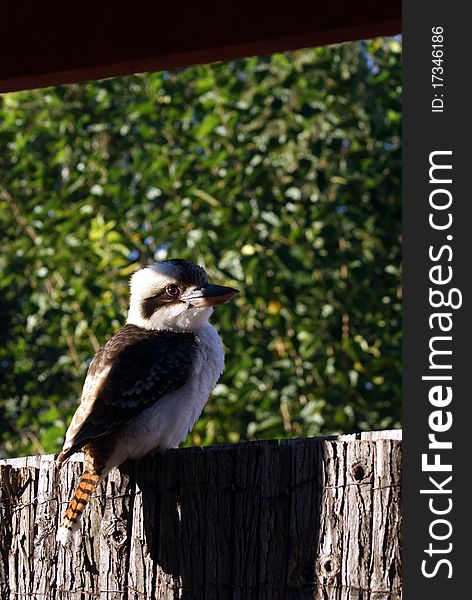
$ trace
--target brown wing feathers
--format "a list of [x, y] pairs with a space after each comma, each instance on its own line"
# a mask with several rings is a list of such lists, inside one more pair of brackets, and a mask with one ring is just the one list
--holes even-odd
[[[92, 439], [99, 437], [117, 429], [169, 392], [179, 389], [187, 380], [190, 375], [196, 349], [196, 340], [194, 334], [189, 332], [151, 331], [144, 330], [133, 325], [126, 325], [98, 353], [91, 365], [84, 388], [86, 388], [89, 378], [97, 380], [99, 390], [92, 386], [89, 395], [95, 395], [85, 417], [76, 429], [72, 438], [59, 456], [57, 461], [62, 462]], [[106, 368], [110, 371], [104, 380], [100, 380], [100, 375]], [[89, 400], [83, 397], [82, 404], [86, 404]]]
[[156, 402], [167, 393], [179, 389], [187, 380], [190, 375], [196, 350], [196, 338], [192, 332], [148, 331], [132, 325], [126, 325], [98, 352], [90, 366], [84, 386], [84, 393], [81, 404], [73, 420], [62, 451], [56, 460], [60, 463], [85, 446], [84, 471], [65, 514], [62, 525], [66, 530], [72, 530], [77, 523], [91, 494], [96, 486], [116, 443], [119, 443], [119, 429], [135, 416]]

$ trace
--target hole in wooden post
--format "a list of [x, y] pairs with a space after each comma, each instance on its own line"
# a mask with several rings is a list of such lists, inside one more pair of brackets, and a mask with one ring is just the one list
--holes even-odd
[[120, 529], [118, 529], [113, 532], [112, 537], [115, 543], [119, 544], [123, 543], [126, 537], [126, 533]]
[[127, 533], [126, 524], [122, 521], [116, 519], [111, 522], [104, 528], [104, 532], [111, 542], [117, 548], [121, 546], [126, 542], [127, 538]]
[[361, 480], [365, 477], [365, 473], [364, 469], [361, 465], [357, 465], [353, 470], [354, 478], [359, 481]]
[[323, 577], [330, 578], [336, 577], [340, 571], [341, 561], [339, 556], [332, 554], [328, 555], [322, 556], [317, 560], [317, 566], [316, 570], [318, 574]]
[[366, 461], [361, 459], [351, 465], [350, 470], [350, 474], [352, 478], [355, 482], [361, 482], [368, 478], [371, 474], [371, 467]]

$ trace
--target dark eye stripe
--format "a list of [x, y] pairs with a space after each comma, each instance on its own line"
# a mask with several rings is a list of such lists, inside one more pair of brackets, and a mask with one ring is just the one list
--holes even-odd
[[[149, 319], [159, 307], [173, 302], [178, 300], [179, 294], [182, 290], [181, 287], [174, 284], [170, 284], [156, 294], [141, 301], [140, 312], [141, 316], [145, 319]], [[172, 295], [167, 292], [169, 287], [175, 287], [177, 290], [177, 294]]]
[[148, 319], [152, 316], [156, 309], [170, 302], [174, 299], [168, 296], [165, 290], [164, 290], [151, 297], [145, 298], [141, 301], [140, 311], [142, 318]]

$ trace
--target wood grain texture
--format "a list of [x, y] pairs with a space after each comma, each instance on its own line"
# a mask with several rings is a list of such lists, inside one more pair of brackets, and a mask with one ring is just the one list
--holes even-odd
[[76, 455], [58, 471], [52, 456], [30, 457], [0, 461], [0, 593], [2, 600], [36, 598], [84, 600], [93, 599], [231, 599], [396, 600], [401, 598], [401, 431], [335, 437], [261, 442], [231, 446], [180, 449], [125, 465], [112, 471], [93, 496], [71, 545], [64, 549], [54, 541], [58, 524], [81, 470], [81, 455]]

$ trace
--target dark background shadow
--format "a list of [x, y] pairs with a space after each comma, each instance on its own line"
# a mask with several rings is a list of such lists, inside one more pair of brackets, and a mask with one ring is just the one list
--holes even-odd
[[125, 464], [120, 469], [130, 477], [130, 486], [137, 486], [135, 502], [142, 501], [145, 549], [154, 564], [153, 586], [167, 587], [170, 599], [173, 590], [182, 589], [182, 599], [195, 598], [312, 598], [315, 584], [315, 559], [318, 542], [320, 510], [322, 496], [320, 443], [312, 440], [293, 440], [279, 445], [276, 441], [207, 448], [191, 448], [167, 451], [163, 455]]

